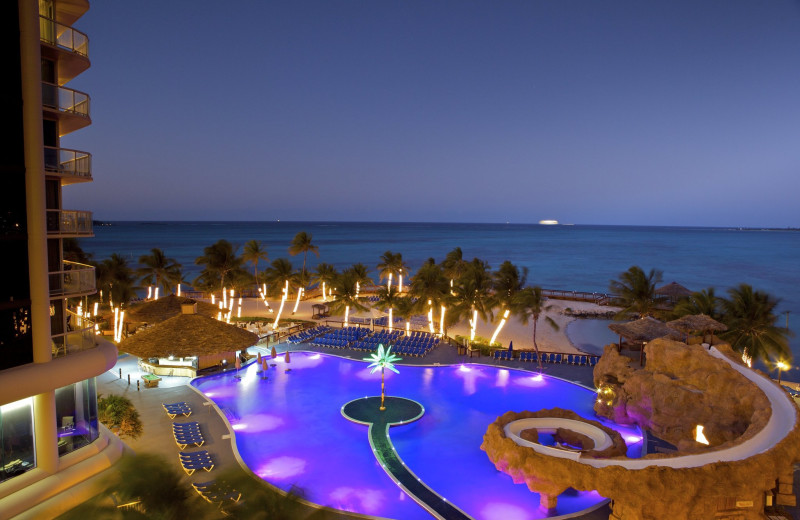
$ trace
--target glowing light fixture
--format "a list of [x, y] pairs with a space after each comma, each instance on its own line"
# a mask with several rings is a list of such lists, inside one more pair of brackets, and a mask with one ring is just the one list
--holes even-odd
[[347, 305], [345, 310], [344, 327], [346, 327], [348, 326], [349, 316], [349, 305]]
[[32, 407], [33, 402], [32, 397], [28, 397], [21, 400], [5, 404], [0, 407], [0, 413], [9, 413], [9, 412], [27, 407]]
[[393, 310], [390, 306], [389, 311], [389, 317], [388, 321], [389, 327], [389, 332], [392, 332], [393, 328]]
[[327, 301], [326, 288], [326, 282], [323, 281], [322, 286], [322, 293], [323, 301]]
[[703, 432], [704, 428], [702, 425], [697, 425], [695, 429], [695, 439], [697, 442], [702, 444], [709, 445], [709, 442]]
[[477, 318], [478, 311], [477, 310], [473, 310], [473, 317], [470, 321], [469, 319], [470, 329], [470, 341], [474, 341], [476, 332]]
[[211, 301], [212, 305], [216, 305], [215, 296], [212, 292], [211, 297]]
[[99, 303], [97, 302], [95, 302], [93, 308], [93, 315], [96, 316], [98, 311], [98, 307]]
[[490, 345], [494, 343], [500, 331], [503, 327], [510, 314], [510, 310], [506, 309], [500, 322], [496, 328], [496, 329], [490, 340]]
[[222, 301], [223, 305], [222, 308], [227, 308], [228, 304], [227, 303], [227, 290], [224, 286], [223, 288], [222, 293]]
[[392, 273], [389, 273], [388, 278], [387, 287], [387, 291], [390, 290], [392, 282]]
[[444, 337], [444, 331], [445, 315], [446, 309], [444, 305], [441, 305], [440, 314], [440, 328], [439, 332], [440, 336]]
[[282, 292], [282, 297], [280, 306], [275, 320], [273, 324], [273, 329], [277, 329], [280, 317], [280, 316], [284, 307], [285, 303], [288, 293], [287, 289], [288, 287], [288, 279], [287, 281], [287, 288], [284, 288]]
[[160, 288], [158, 287], [155, 288], [154, 299], [157, 300], [159, 299], [159, 292]]
[[430, 333], [433, 334], [434, 332], [433, 315], [433, 311], [432, 300], [428, 299], [428, 303], [430, 307], [429, 308], [428, 316]]
[[406, 321], [406, 337], [410, 336], [410, 322]]
[[152, 286], [148, 286], [148, 292], [147, 299], [151, 299], [152, 297]]
[[295, 314], [297, 312], [302, 293], [303, 293], [303, 289], [301, 286], [297, 291], [297, 296], [296, 301], [294, 307], [291, 314]]
[[399, 274], [398, 285], [398, 290], [401, 294], [403, 290], [403, 277], [402, 272], [401, 270]]
[[177, 296], [181, 296], [181, 283], [178, 283], [177, 286]]

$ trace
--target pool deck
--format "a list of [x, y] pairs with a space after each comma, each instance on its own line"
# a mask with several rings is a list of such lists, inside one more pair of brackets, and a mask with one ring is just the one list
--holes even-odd
[[[124, 439], [125, 443], [136, 452], [150, 453], [158, 455], [182, 472], [184, 481], [188, 483], [209, 481], [228, 469], [241, 469], [233, 450], [227, 423], [213, 408], [203, 396], [189, 386], [190, 378], [162, 376], [158, 387], [146, 388], [141, 378], [136, 357], [124, 355], [120, 357], [114, 368], [97, 377], [98, 393], [122, 395], [131, 399], [141, 417], [144, 433], [136, 440]], [[181, 468], [178, 457], [180, 451], [172, 436], [172, 421], [162, 408], [162, 403], [187, 402], [194, 413], [189, 417], [177, 416], [175, 422], [198, 421], [206, 443], [199, 449], [207, 449], [213, 458], [216, 466], [211, 472], [199, 471], [190, 476], [185, 474]], [[462, 363], [478, 363], [537, 371], [536, 364], [517, 361], [493, 361], [490, 357], [471, 358], [457, 354], [456, 348], [448, 345], [440, 345], [423, 358], [405, 358], [397, 365], [446, 365]], [[592, 387], [592, 367], [561, 365], [544, 365], [544, 373]], [[366, 353], [347, 349], [324, 349], [303, 344], [293, 345], [282, 343], [275, 346], [278, 352], [293, 351], [313, 351], [359, 360], [365, 358]], [[315, 518], [348, 519], [366, 517], [327, 509], [322, 514], [316, 509], [309, 506], [302, 513], [301, 519], [317, 511]], [[607, 520], [609, 513], [608, 507], [604, 506], [594, 511], [574, 518], [585, 520]], [[250, 353], [269, 353], [266, 347], [250, 347]], [[137, 379], [141, 383], [137, 391]], [[203, 503], [201, 498], [197, 495], [197, 500]], [[209, 512], [214, 507], [209, 504]]]

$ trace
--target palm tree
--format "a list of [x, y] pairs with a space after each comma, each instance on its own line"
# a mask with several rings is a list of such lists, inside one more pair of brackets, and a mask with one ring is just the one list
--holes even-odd
[[373, 282], [369, 275], [369, 268], [365, 265], [361, 263], [356, 263], [351, 266], [348, 270], [352, 272], [356, 279], [357, 292], [360, 292], [360, 286], [363, 285], [372, 284]]
[[389, 317], [389, 331], [393, 329], [393, 309], [398, 306], [399, 302], [406, 299], [401, 294], [396, 287], [385, 287], [381, 286], [379, 289], [377, 294], [378, 298], [377, 306], [382, 309], [388, 309]]
[[500, 314], [503, 318], [498, 324], [490, 340], [490, 344], [493, 343], [500, 331], [509, 311], [514, 295], [525, 286], [528, 274], [528, 270], [525, 266], [522, 270], [506, 259], [501, 265], [498, 270], [492, 273], [492, 284], [494, 292], [494, 305], [500, 308]]
[[[552, 306], [545, 305], [546, 299], [544, 298], [540, 287], [527, 287], [517, 292], [513, 297], [511, 309], [512, 313], [517, 316], [523, 325], [527, 325], [530, 319], [533, 324], [532, 336], [534, 348], [536, 352], [540, 373], [542, 370], [542, 363], [536, 339], [537, 329], [537, 325], [540, 315], [545, 311], [550, 310]], [[554, 330], [558, 330], [559, 328], [555, 321], [547, 315], [545, 320]]]
[[96, 278], [98, 287], [109, 296], [109, 300], [112, 305], [115, 303], [119, 305], [129, 303], [136, 295], [136, 288], [134, 274], [128, 263], [127, 259], [117, 253], [113, 253], [109, 258], [103, 260], [100, 264], [96, 266]]
[[610, 280], [610, 292], [614, 294], [621, 303], [622, 310], [615, 315], [614, 319], [620, 320], [628, 318], [637, 313], [640, 317], [655, 316], [659, 311], [658, 306], [664, 299], [655, 293], [656, 285], [662, 281], [662, 271], [653, 269], [647, 274], [638, 266], [632, 266], [626, 271], [620, 274], [618, 280]]
[[385, 380], [384, 371], [388, 368], [396, 373], [400, 372], [394, 367], [394, 363], [402, 359], [402, 358], [391, 353], [391, 345], [384, 351], [384, 346], [380, 344], [376, 353], [372, 354], [364, 360], [373, 362], [367, 367], [372, 369], [370, 373], [373, 373], [379, 369], [381, 370], [381, 401], [380, 410], [383, 411], [386, 409], [384, 404], [385, 398]]
[[714, 287], [709, 288], [694, 292], [687, 298], [680, 299], [676, 304], [673, 310], [673, 314], [675, 318], [679, 318], [683, 316], [690, 315], [704, 314], [716, 320], [720, 321], [722, 317], [721, 309], [721, 298], [716, 296]]
[[404, 264], [403, 262], [401, 253], [394, 253], [390, 251], [386, 251], [381, 257], [381, 262], [376, 265], [379, 271], [379, 280], [382, 281], [388, 279], [387, 287], [391, 287], [392, 283], [392, 278], [396, 275], [400, 275], [403, 271]]
[[468, 268], [454, 286], [455, 298], [457, 302], [455, 310], [455, 314], [461, 318], [465, 317], [469, 319], [470, 327], [470, 341], [474, 340], [477, 327], [477, 321], [479, 317], [485, 321], [493, 320], [494, 300], [491, 291], [491, 278], [488, 263], [476, 258], [468, 264]]
[[243, 261], [252, 264], [254, 269], [253, 277], [256, 285], [259, 283], [258, 276], [258, 264], [260, 260], [267, 261], [268, 259], [268, 254], [261, 241], [255, 240], [248, 240], [244, 246], [242, 256]]
[[[410, 294], [417, 299], [411, 308], [416, 312], [430, 312], [429, 319], [429, 326], [433, 329], [433, 321], [432, 310], [434, 306], [448, 306], [449, 285], [440, 267], [431, 259], [422, 265], [413, 278], [410, 287]], [[455, 315], [451, 312], [449, 316]]]
[[302, 272], [305, 273], [306, 260], [307, 254], [310, 251], [314, 253], [319, 258], [319, 251], [317, 246], [312, 244], [312, 235], [303, 231], [296, 234], [289, 247], [289, 254], [293, 256], [302, 253], [304, 254]]
[[336, 298], [330, 305], [331, 313], [337, 315], [343, 314], [345, 317], [345, 327], [348, 322], [350, 310], [352, 308], [358, 311], [364, 311], [368, 309], [364, 304], [365, 298], [358, 296], [357, 284], [359, 276], [352, 268], [346, 270], [342, 273], [334, 280], [333, 284], [336, 294]]
[[242, 258], [237, 255], [237, 249], [229, 242], [223, 239], [210, 246], [204, 247], [204, 254], [195, 260], [195, 265], [203, 265], [204, 267], [200, 274], [192, 284], [207, 288], [213, 291], [225, 288], [230, 279], [235, 271], [242, 271]]
[[181, 265], [175, 259], [166, 257], [164, 251], [158, 248], [153, 248], [150, 255], [143, 255], [139, 257], [139, 263], [143, 266], [137, 269], [137, 274], [141, 279], [141, 283], [163, 288], [165, 296], [182, 278]]
[[285, 258], [276, 258], [263, 273], [264, 278], [267, 284], [270, 295], [276, 295], [281, 294], [287, 287], [287, 294], [296, 284], [297, 274], [289, 260]]
[[323, 301], [327, 301], [326, 290], [329, 290], [332, 283], [338, 275], [338, 273], [334, 265], [327, 263], [321, 263], [317, 265], [316, 270], [312, 277], [312, 282], [316, 283], [320, 286], [322, 291]]
[[733, 349], [742, 353], [745, 360], [753, 359], [767, 362], [772, 358], [778, 361], [791, 360], [792, 356], [788, 341], [792, 333], [788, 329], [775, 325], [778, 318], [774, 311], [780, 301], [765, 292], [754, 290], [749, 284], [740, 284], [739, 286], [728, 291], [729, 299], [722, 299], [723, 317], [722, 321], [728, 326], [728, 331], [720, 336], [729, 341]]
[[455, 281], [459, 279], [466, 271], [468, 267], [468, 262], [463, 259], [463, 254], [460, 247], [456, 247], [447, 254], [441, 264], [444, 274], [449, 280], [449, 284], [452, 292]]

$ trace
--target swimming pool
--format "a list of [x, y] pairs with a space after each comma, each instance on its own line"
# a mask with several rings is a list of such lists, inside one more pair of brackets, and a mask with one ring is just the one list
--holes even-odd
[[[225, 412], [236, 433], [236, 446], [243, 460], [258, 476], [285, 490], [297, 484], [311, 502], [368, 515], [401, 519], [428, 519], [432, 517], [391, 480], [372, 455], [365, 425], [352, 423], [341, 415], [341, 407], [350, 400], [380, 394], [380, 373], [370, 374], [366, 363], [312, 352], [292, 352], [288, 374], [282, 357], [277, 358], [266, 379], [261, 379], [260, 368], [253, 363], [240, 371], [241, 379], [236, 381], [234, 371], [194, 380], [191, 384], [211, 399]], [[523, 520], [548, 517], [539, 508], [539, 496], [522, 485], [514, 484], [509, 476], [496, 470], [480, 447], [487, 426], [504, 412], [559, 407], [571, 409], [583, 417], [597, 420], [592, 409], [595, 394], [591, 390], [565, 381], [547, 377], [537, 381], [530, 372], [488, 366], [469, 364], [437, 367], [399, 366], [400, 374], [386, 373], [387, 395], [403, 396], [423, 404], [426, 413], [415, 423], [392, 427], [389, 434], [402, 461], [428, 486], [475, 519], [496, 520]], [[568, 514], [588, 508], [603, 500], [596, 492], [567, 491], [559, 497], [557, 513]], [[603, 421], [629, 439], [641, 439], [639, 431]], [[642, 443], [629, 441], [629, 456], [637, 457]]]

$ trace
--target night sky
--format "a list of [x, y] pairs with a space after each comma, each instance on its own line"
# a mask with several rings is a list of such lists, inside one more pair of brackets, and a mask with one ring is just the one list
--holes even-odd
[[481, 1], [154, 1], [120, 2], [96, 0], [74, 27], [89, 34], [92, 67], [68, 85], [91, 94], [92, 126], [62, 138], [62, 146], [92, 152], [94, 182], [64, 189], [64, 208], [90, 210], [101, 220], [290, 220], [500, 222], [525, 223], [554, 218], [564, 223], [800, 227], [800, 3], [793, 1]]

